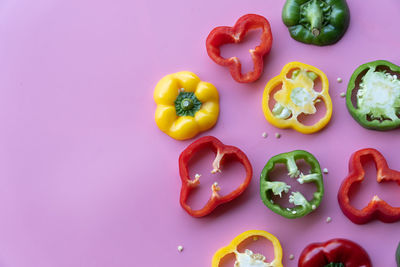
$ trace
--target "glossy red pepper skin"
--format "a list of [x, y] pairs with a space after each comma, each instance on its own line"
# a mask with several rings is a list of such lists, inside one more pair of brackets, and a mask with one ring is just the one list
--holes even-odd
[[307, 246], [302, 252], [299, 258], [298, 267], [322, 267], [326, 266], [331, 263], [342, 263], [346, 267], [371, 267], [372, 265], [369, 257], [366, 251], [361, 247], [357, 244], [349, 240], [345, 239], [333, 239], [323, 243], [313, 243]]
[[355, 152], [351, 157], [349, 163], [349, 174], [343, 181], [338, 192], [338, 202], [343, 213], [353, 222], [357, 224], [364, 224], [374, 219], [377, 219], [386, 223], [391, 223], [400, 220], [400, 208], [391, 206], [386, 202], [375, 195], [365, 208], [358, 210], [350, 204], [349, 193], [351, 186], [356, 183], [360, 183], [364, 180], [365, 174], [362, 163], [366, 158], [372, 158], [375, 164], [377, 172], [377, 183], [393, 181], [396, 182], [400, 185], [400, 172], [390, 169], [385, 159], [381, 153], [375, 149], [367, 148]]
[[[194, 217], [202, 217], [209, 214], [218, 206], [234, 199], [243, 193], [250, 183], [253, 175], [252, 165], [246, 155], [237, 147], [225, 145], [215, 137], [211, 136], [205, 136], [195, 141], [182, 152], [179, 158], [179, 169], [182, 185], [180, 196], [180, 204], [187, 212], [189, 214]], [[231, 160], [236, 160], [244, 166], [245, 170], [246, 176], [242, 184], [232, 192], [224, 196], [220, 196], [217, 191], [213, 191], [211, 197], [203, 208], [199, 210], [194, 210], [187, 204], [187, 200], [192, 190], [200, 184], [199, 179], [190, 179], [189, 172], [188, 163], [190, 160], [196, 153], [205, 148], [210, 148], [216, 153], [216, 157], [213, 163], [214, 171], [220, 171], [220, 166], [222, 166], [227, 158]]]
[[[264, 57], [271, 49], [273, 39], [270, 25], [267, 19], [259, 15], [253, 14], [247, 14], [238, 19], [237, 23], [232, 27], [226, 26], [222, 26], [214, 28], [207, 37], [206, 44], [207, 52], [210, 58], [216, 63], [222, 66], [229, 67], [230, 72], [234, 80], [241, 83], [246, 83], [253, 82], [259, 79], [263, 71]], [[231, 43], [240, 43], [249, 31], [255, 29], [261, 29], [262, 31], [260, 44], [255, 49], [251, 49], [250, 51], [254, 65], [253, 71], [251, 71], [245, 74], [242, 74], [241, 69], [241, 63], [237, 57], [225, 58], [221, 57], [220, 52], [220, 46]]]

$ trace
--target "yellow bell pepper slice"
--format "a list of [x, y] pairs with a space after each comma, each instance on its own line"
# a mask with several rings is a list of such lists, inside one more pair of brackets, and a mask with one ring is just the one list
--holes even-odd
[[[299, 132], [306, 134], [310, 134], [318, 131], [325, 127], [331, 118], [332, 112], [332, 104], [329, 92], [329, 83], [325, 74], [316, 67], [298, 62], [291, 62], [284, 66], [280, 74], [269, 81], [264, 90], [262, 103], [265, 119], [278, 128], [292, 128]], [[312, 125], [305, 125], [298, 120], [298, 116], [302, 114], [316, 114], [315, 104], [320, 101], [323, 101], [326, 108], [326, 113], [319, 121]], [[314, 80], [318, 77], [320, 78], [322, 88], [321, 92], [314, 91]], [[279, 86], [283, 87], [272, 95], [276, 103], [271, 111], [269, 104], [271, 95]], [[287, 76], [292, 72], [292, 77]]]
[[207, 130], [213, 127], [217, 121], [219, 113], [219, 95], [215, 86], [210, 83], [202, 81], [193, 72], [184, 71], [172, 74], [163, 77], [157, 84], [154, 91], [154, 99], [157, 105], [155, 116], [156, 125], [164, 132], [173, 138], [179, 140], [189, 139], [195, 136], [199, 133]]
[[[282, 248], [278, 239], [273, 235], [265, 231], [259, 230], [249, 230], [235, 237], [229, 245], [218, 250], [214, 255], [212, 262], [212, 267], [219, 267], [221, 260], [226, 256], [233, 253], [236, 258], [235, 267], [242, 267], [249, 266], [251, 263], [256, 266], [269, 267], [283, 267], [282, 262]], [[239, 245], [250, 237], [263, 237], [272, 242], [274, 249], [274, 259], [271, 263], [265, 262], [265, 256], [259, 254], [255, 254], [250, 250], [246, 249], [244, 253], [240, 253], [237, 249]]]

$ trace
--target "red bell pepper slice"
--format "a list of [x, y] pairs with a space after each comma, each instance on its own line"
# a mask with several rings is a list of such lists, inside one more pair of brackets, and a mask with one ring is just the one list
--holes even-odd
[[[273, 39], [270, 25], [267, 19], [259, 15], [253, 14], [248, 14], [239, 18], [235, 25], [232, 27], [226, 26], [222, 26], [214, 28], [207, 37], [206, 43], [207, 53], [212, 60], [219, 65], [229, 67], [233, 79], [241, 83], [247, 83], [255, 81], [259, 79], [263, 71], [263, 57], [268, 54], [271, 48]], [[220, 47], [225, 44], [234, 43], [240, 43], [249, 31], [255, 29], [262, 29], [261, 42], [255, 49], [251, 49], [250, 51], [254, 65], [254, 70], [242, 75], [241, 68], [241, 62], [237, 57], [225, 58], [221, 57], [220, 52]]]
[[323, 267], [328, 266], [337, 267], [341, 266], [350, 267], [371, 267], [372, 265], [369, 257], [366, 251], [362, 247], [355, 243], [349, 240], [345, 239], [338, 239], [340, 238], [330, 240], [324, 243], [313, 243], [307, 246], [302, 252], [299, 258], [298, 267]]
[[365, 177], [365, 172], [362, 165], [363, 161], [368, 158], [372, 158], [375, 164], [377, 172], [377, 183], [383, 182], [396, 181], [400, 186], [400, 172], [390, 169], [385, 159], [381, 153], [375, 149], [367, 148], [355, 152], [351, 157], [349, 163], [349, 175], [343, 180], [338, 193], [338, 202], [343, 213], [353, 222], [357, 224], [364, 224], [374, 219], [377, 219], [383, 222], [388, 223], [395, 222], [400, 220], [400, 208], [391, 206], [386, 202], [375, 195], [365, 208], [361, 210], [357, 209], [350, 204], [349, 193], [351, 186], [356, 183], [361, 183]]
[[[211, 136], [205, 136], [195, 141], [186, 148], [181, 154], [179, 158], [179, 169], [182, 185], [180, 196], [180, 204], [192, 217], [201, 217], [207, 215], [213, 211], [217, 206], [230, 201], [239, 196], [248, 186], [252, 178], [253, 173], [251, 164], [244, 152], [237, 148], [237, 147], [225, 145], [215, 137]], [[199, 210], [194, 210], [186, 203], [190, 192], [196, 188], [200, 183], [199, 176], [192, 179], [190, 178], [189, 173], [188, 163], [193, 156], [199, 151], [204, 148], [210, 148], [215, 152], [216, 158], [212, 164], [213, 168], [212, 173], [221, 172], [220, 167], [224, 164], [226, 159], [235, 160], [242, 164], [245, 169], [246, 175], [244, 181], [240, 186], [230, 193], [224, 196], [220, 196], [218, 192], [221, 188], [217, 185], [213, 183], [211, 196], [205, 206]]]

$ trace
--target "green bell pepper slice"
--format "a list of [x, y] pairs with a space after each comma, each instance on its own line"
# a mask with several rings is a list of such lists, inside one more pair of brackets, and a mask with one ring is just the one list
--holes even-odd
[[291, 37], [300, 42], [322, 46], [333, 44], [340, 40], [346, 31], [349, 25], [350, 17], [349, 9], [345, 0], [287, 0], [282, 11], [282, 19], [285, 25], [288, 27]]
[[396, 251], [396, 258], [397, 266], [400, 267], [400, 242], [399, 244]]
[[[292, 219], [302, 217], [313, 211], [319, 206], [324, 194], [323, 178], [320, 166], [318, 160], [309, 152], [302, 150], [296, 150], [291, 152], [279, 154], [271, 158], [267, 163], [263, 169], [260, 178], [260, 195], [263, 202], [266, 206], [274, 212], [287, 218]], [[291, 192], [289, 198], [289, 202], [294, 204], [294, 208], [285, 208], [273, 202], [272, 198], [273, 195], [281, 197], [283, 193], [288, 193], [291, 187], [284, 182], [278, 181], [271, 181], [269, 177], [270, 172], [274, 169], [276, 164], [285, 164], [288, 170], [288, 174], [291, 178], [295, 178], [300, 184], [307, 183], [316, 183], [317, 189], [313, 195], [313, 199], [309, 201], [299, 192]], [[303, 159], [310, 167], [310, 174], [305, 174], [301, 173], [295, 161]]]
[[355, 70], [349, 82], [346, 97], [346, 104], [349, 112], [354, 119], [364, 128], [383, 131], [394, 129], [400, 127], [400, 67], [390, 62], [382, 60], [379, 60], [367, 63], [360, 66]]

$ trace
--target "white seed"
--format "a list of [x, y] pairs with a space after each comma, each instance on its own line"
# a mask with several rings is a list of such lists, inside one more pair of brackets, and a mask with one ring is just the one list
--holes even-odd
[[198, 179], [202, 176], [200, 174], [195, 174], [195, 179]]
[[297, 212], [296, 211], [292, 211], [292, 214], [296, 214]]
[[281, 136], [281, 134], [279, 133], [275, 133], [275, 136], [278, 140]]
[[182, 252], [183, 250], [183, 246], [179, 245], [177, 248], [179, 252]]
[[340, 95], [341, 97], [345, 97], [347, 95], [343, 92], [341, 92]]
[[263, 132], [262, 135], [263, 138], [265, 138], [269, 135], [265, 132]]
[[313, 211], [314, 210], [316, 209], [316, 205], [312, 204], [314, 205], [311, 206]]
[[327, 217], [326, 220], [327, 223], [329, 223], [333, 220], [332, 219], [331, 217]]
[[337, 80], [338, 83], [341, 83], [342, 82], [342, 78], [338, 77]]
[[213, 183], [214, 187], [218, 187], [218, 182], [215, 182]]
[[328, 169], [326, 168], [324, 168], [323, 171], [324, 174], [328, 174]]
[[294, 260], [294, 258], [295, 258], [293, 254], [290, 254], [289, 258], [290, 260]]

